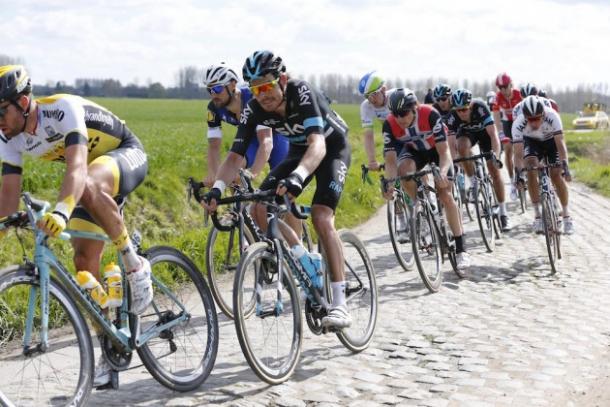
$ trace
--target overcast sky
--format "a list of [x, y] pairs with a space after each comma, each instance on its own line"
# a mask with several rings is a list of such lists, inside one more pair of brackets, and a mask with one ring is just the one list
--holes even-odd
[[498, 72], [507, 71], [517, 84], [528, 81], [562, 87], [583, 83], [607, 82], [610, 65], [608, 42], [610, 35], [610, 1], [524, 0], [503, 1], [477, 0], [331, 0], [208, 1], [182, 0], [167, 1], [137, 0], [78, 1], [72, 0], [0, 0], [0, 15], [3, 31], [0, 54], [23, 58], [36, 83], [61, 80], [71, 83], [77, 78], [115, 78], [126, 84], [137, 80], [140, 85], [158, 81], [167, 86], [175, 86], [175, 74], [181, 66], [192, 65], [202, 67], [225, 60], [239, 72], [245, 58], [257, 49], [271, 49], [283, 57], [290, 71], [298, 74], [339, 73], [360, 76], [369, 70], [377, 69], [389, 78], [434, 78], [492, 80]]

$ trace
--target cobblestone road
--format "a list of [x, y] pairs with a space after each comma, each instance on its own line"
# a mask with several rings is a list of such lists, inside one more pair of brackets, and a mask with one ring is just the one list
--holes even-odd
[[215, 369], [201, 388], [188, 394], [173, 393], [161, 386], [141, 367], [121, 373], [121, 388], [117, 391], [93, 392], [91, 405], [183, 406], [217, 403], [232, 406], [275, 405], [279, 406], [384, 405], [457, 406], [581, 406], [591, 387], [603, 382], [610, 369], [601, 365], [610, 358], [610, 202], [579, 185], [573, 185], [571, 191], [573, 215], [578, 233], [563, 240], [564, 259], [556, 276], [549, 275], [543, 237], [530, 234], [531, 214], [512, 217], [515, 227], [498, 245], [493, 255], [474, 245], [476, 223], [466, 223], [474, 265], [468, 276], [461, 281], [447, 268], [441, 292], [429, 295], [415, 271], [405, 272], [397, 265], [386, 231], [385, 211], [381, 212], [356, 230], [366, 245], [377, 270], [380, 304], [376, 335], [369, 349], [357, 355], [350, 354], [333, 335], [318, 337], [306, 332], [301, 360], [293, 377], [282, 385], [271, 387], [260, 381], [249, 368], [240, 350], [232, 322], [220, 315], [221, 339]]

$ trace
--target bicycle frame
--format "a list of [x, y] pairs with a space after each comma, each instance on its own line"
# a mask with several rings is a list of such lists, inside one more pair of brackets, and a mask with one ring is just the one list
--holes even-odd
[[[32, 273], [37, 273], [39, 281], [39, 287], [31, 286], [28, 301], [28, 308], [23, 343], [24, 353], [29, 354], [36, 351], [46, 351], [48, 346], [49, 298], [49, 287], [51, 276], [51, 269], [56, 270], [55, 277], [68, 292], [71, 297], [76, 300], [109, 337], [113, 343], [120, 346], [124, 350], [132, 350], [144, 344], [150, 339], [159, 335], [161, 331], [168, 329], [190, 318], [185, 308], [165, 285], [152, 276], [153, 283], [176, 303], [182, 311], [177, 318], [161, 325], [155, 324], [144, 332], [139, 331], [139, 317], [130, 318], [130, 314], [128, 310], [128, 301], [124, 301], [118, 311], [119, 315], [119, 329], [105, 316], [102, 309], [85, 290], [81, 288], [65, 266], [59, 261], [53, 252], [48, 246], [48, 236], [36, 226], [36, 221], [49, 209], [49, 204], [45, 203], [40, 210], [36, 211], [32, 208], [32, 200], [26, 192], [22, 197], [26, 204], [28, 220], [35, 234], [34, 263], [27, 262], [26, 266], [30, 267]], [[33, 326], [36, 309], [36, 295], [40, 293], [41, 323], [41, 342], [35, 349], [31, 348]], [[94, 233], [67, 230], [60, 234], [59, 238], [66, 241], [75, 238], [82, 238], [110, 242], [107, 236]], [[125, 275], [125, 266], [118, 255], [122, 276], [123, 292], [128, 293]]]

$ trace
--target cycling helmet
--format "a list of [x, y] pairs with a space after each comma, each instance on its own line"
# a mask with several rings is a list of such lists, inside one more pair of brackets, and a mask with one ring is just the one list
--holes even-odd
[[523, 113], [527, 118], [532, 117], [541, 116], [544, 112], [545, 109], [542, 101], [539, 96], [534, 95], [530, 95], [525, 98], [523, 102]]
[[388, 106], [390, 111], [396, 116], [403, 116], [407, 112], [414, 109], [417, 103], [417, 98], [414, 92], [407, 88], [398, 88], [389, 96], [389, 102]]
[[19, 94], [29, 94], [32, 90], [31, 80], [25, 68], [21, 65], [6, 65], [4, 66], [0, 66], [0, 103], [9, 100], [14, 100]]
[[545, 90], [541, 89], [539, 90], [538, 91], [538, 96], [547, 98], [547, 94]]
[[488, 91], [486, 95], [486, 100], [488, 105], [494, 104], [496, 96], [496, 92], [492, 91]]
[[445, 96], [450, 97], [452, 91], [450, 86], [446, 84], [441, 83], [436, 86], [433, 91], [433, 96], [436, 102], [441, 97]]
[[505, 72], [503, 72], [498, 75], [495, 82], [497, 87], [505, 87], [509, 86], [512, 82], [512, 80], [510, 76]]
[[453, 92], [451, 99], [454, 108], [459, 108], [468, 107], [472, 100], [472, 92], [466, 89], [459, 89]]
[[528, 96], [533, 95], [538, 95], [538, 90], [536, 86], [530, 83], [527, 83], [526, 85], [520, 88], [520, 92], [522, 97], [525, 98]]
[[377, 91], [383, 86], [385, 82], [383, 78], [376, 73], [376, 71], [371, 71], [364, 75], [361, 79], [359, 83], [358, 89], [361, 95], [366, 97], [372, 93]]
[[226, 86], [233, 80], [237, 82], [240, 81], [235, 71], [228, 67], [223, 63], [216, 65], [210, 65], [205, 72], [203, 82], [204, 86], [209, 87], [218, 85], [222, 85]]
[[256, 51], [247, 58], [243, 66], [242, 73], [243, 79], [249, 82], [263, 77], [268, 74], [272, 74], [276, 79], [282, 73], [286, 71], [286, 68], [280, 56], [276, 55], [271, 51], [265, 50], [260, 51]]

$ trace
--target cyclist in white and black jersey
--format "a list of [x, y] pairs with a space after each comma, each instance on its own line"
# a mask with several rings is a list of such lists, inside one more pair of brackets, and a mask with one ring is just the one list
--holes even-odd
[[[261, 185], [260, 190], [275, 189], [279, 195], [288, 194], [295, 199], [312, 179], [316, 177], [316, 188], [312, 204], [312, 221], [327, 256], [331, 278], [332, 302], [330, 312], [321, 320], [324, 326], [342, 329], [351, 325], [351, 318], [346, 307], [344, 263], [340, 239], [334, 225], [334, 213], [343, 190], [351, 157], [351, 152], [347, 137], [348, 128], [343, 119], [331, 109], [326, 98], [306, 82], [288, 78], [282, 59], [270, 51], [257, 51], [247, 58], [243, 68], [243, 78], [248, 81], [254, 96], [243, 109], [237, 134], [230, 152], [243, 156], [255, 128], [260, 125], [267, 126], [286, 136], [290, 143], [289, 153], [285, 160], [270, 172]], [[215, 210], [215, 206], [234, 169], [229, 164], [218, 172], [222, 174], [206, 197], [209, 210]], [[285, 236], [295, 253], [304, 249], [296, 236]], [[298, 258], [306, 269], [310, 269], [313, 261], [305, 254]]]
[[379, 164], [376, 158], [374, 135], [374, 121], [378, 120], [382, 123], [387, 117], [390, 112], [388, 106], [390, 96], [395, 89], [387, 89], [383, 78], [375, 71], [370, 71], [361, 78], [358, 88], [359, 92], [365, 99], [360, 106], [360, 114], [362, 127], [364, 130], [364, 146], [368, 161], [368, 165], [369, 169], [374, 171], [379, 169]]
[[[551, 165], [561, 159], [564, 168], [551, 168], [550, 175], [562, 206], [563, 223], [564, 233], [571, 234], [575, 231], [569, 212], [569, 195], [567, 186], [565, 181], [571, 181], [568, 163], [567, 148], [564, 140], [562, 123], [559, 114], [554, 110], [546, 106], [540, 97], [531, 95], [524, 100], [522, 112], [513, 123], [512, 131], [515, 148], [515, 167], [518, 173], [525, 167], [536, 167], [543, 158]], [[530, 171], [527, 178], [530, 197], [534, 208], [535, 218], [533, 228], [536, 233], [542, 233], [542, 225], [539, 200], [539, 192], [538, 177], [536, 171]]]
[[[520, 90], [521, 96], [525, 99], [528, 96], [534, 95], [535, 96], [539, 96], [539, 98], [545, 107], [551, 108], [557, 112], [559, 112], [559, 108], [555, 101], [539, 95], [539, 90], [534, 84], [528, 83], [521, 87]], [[516, 119], [522, 112], [524, 100], [521, 100], [513, 109], [513, 115]]]

